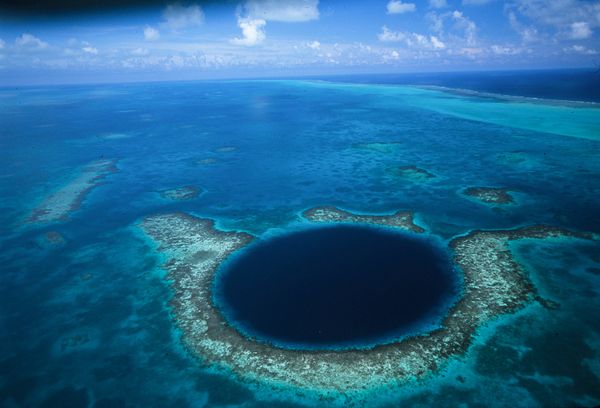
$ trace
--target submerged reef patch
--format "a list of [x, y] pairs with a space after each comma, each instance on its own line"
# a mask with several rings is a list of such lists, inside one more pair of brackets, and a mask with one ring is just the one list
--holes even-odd
[[[216, 228], [213, 221], [179, 213], [150, 216], [142, 220], [140, 226], [158, 245], [158, 250], [166, 255], [168, 260], [164, 266], [174, 291], [171, 303], [175, 319], [183, 332], [183, 340], [192, 352], [204, 361], [233, 371], [243, 378], [284, 388], [301, 389], [321, 397], [362, 398], [362, 392], [375, 390], [384, 387], [401, 385], [409, 381], [425, 377], [440, 369], [448, 359], [462, 354], [467, 350], [478, 327], [500, 315], [517, 311], [537, 298], [536, 291], [525, 270], [514, 259], [508, 242], [526, 238], [544, 239], [565, 236], [591, 238], [548, 226], [537, 226], [513, 230], [475, 231], [452, 240], [450, 244], [454, 262], [463, 272], [463, 293], [456, 303], [452, 306], [438, 329], [368, 349], [326, 350], [289, 350], [258, 342], [241, 334], [228, 324], [214, 305], [211, 293], [213, 278], [218, 267], [230, 254], [250, 243], [254, 237], [246, 233], [222, 231]], [[348, 223], [355, 222], [388, 226], [412, 232], [423, 232], [413, 224], [411, 212], [385, 216], [353, 214], [333, 207], [320, 207], [303, 212], [308, 221], [333, 223], [338, 222]]]
[[486, 204], [510, 204], [514, 202], [514, 198], [509, 192], [509, 190], [504, 188], [486, 187], [470, 187], [463, 190], [463, 194], [470, 197], [474, 198]]
[[64, 237], [60, 232], [56, 231], [47, 231], [43, 236], [43, 240], [44, 244], [51, 246], [58, 246], [62, 245], [66, 243], [66, 239]]
[[237, 150], [237, 148], [233, 146], [224, 146], [217, 148], [215, 151], [218, 153], [228, 153], [233, 152]]
[[209, 165], [217, 163], [219, 161], [215, 158], [202, 158], [204, 159], [199, 159], [195, 161], [196, 164], [201, 165]]
[[35, 208], [27, 220], [32, 223], [39, 223], [59, 221], [67, 219], [68, 215], [79, 208], [82, 201], [88, 193], [102, 181], [107, 175], [117, 172], [116, 160], [96, 160], [84, 166], [76, 177], [64, 186], [48, 196]]
[[415, 182], [423, 182], [436, 177], [435, 175], [424, 169], [413, 165], [409, 165], [405, 166], [400, 166], [393, 169], [392, 171], [395, 176], [407, 180]]
[[182, 201], [191, 200], [197, 197], [203, 191], [199, 187], [193, 186], [184, 186], [180, 187], [161, 191], [160, 194], [163, 198], [176, 201]]

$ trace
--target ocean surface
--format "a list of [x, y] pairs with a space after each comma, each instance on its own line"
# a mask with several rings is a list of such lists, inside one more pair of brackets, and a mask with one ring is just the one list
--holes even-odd
[[[553, 71], [543, 73], [445, 74], [424, 81], [372, 76], [302, 80], [222, 81], [0, 88], [0, 395], [1, 407], [37, 406], [54, 407], [198, 406], [293, 407], [320, 405], [292, 394], [269, 397], [269, 390], [203, 364], [183, 347], [180, 331], [170, 312], [171, 289], [161, 266], [165, 259], [138, 226], [145, 215], [181, 211], [216, 220], [218, 228], [246, 231], [264, 238], [297, 228], [302, 210], [327, 204], [362, 213], [389, 213], [399, 210], [415, 211], [417, 223], [443, 244], [474, 229], [504, 229], [543, 223], [573, 230], [600, 233], [600, 112], [598, 79], [600, 74], [584, 71]], [[553, 311], [534, 303], [481, 329], [467, 354], [448, 363], [438, 374], [370, 401], [373, 406], [563, 407], [600, 405], [600, 246], [597, 242], [565, 239], [548, 241], [522, 240], [512, 246], [542, 296], [561, 305]], [[100, 159], [115, 159], [117, 172], [106, 175], [65, 218], [49, 223], [29, 223], [30, 215], [48, 197], [72, 183], [86, 165]], [[508, 205], [486, 205], [461, 193], [472, 186], [504, 187], [515, 199]], [[196, 198], [182, 201], [167, 199], [161, 191], [193, 185], [202, 191]], [[396, 169], [413, 166], [426, 170], [432, 178], [406, 177]]]

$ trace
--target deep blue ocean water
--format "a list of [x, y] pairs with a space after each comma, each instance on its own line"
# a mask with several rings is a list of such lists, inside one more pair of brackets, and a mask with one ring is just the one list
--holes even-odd
[[355, 83], [392, 84], [435, 86], [514, 96], [572, 101], [600, 102], [600, 71], [591, 69], [564, 69], [560, 70], [501, 71], [471, 72], [425, 73], [390, 74], [370, 75], [342, 75], [323, 77], [318, 77], [329, 81]]
[[262, 341], [284, 347], [306, 349], [330, 349], [353, 346], [367, 347], [401, 338], [409, 334], [418, 333], [439, 323], [439, 318], [454, 301], [459, 287], [459, 281], [442, 249], [424, 239], [416, 239], [400, 233], [391, 233], [381, 229], [343, 226], [314, 228], [269, 239], [250, 248], [222, 269], [216, 282], [215, 299], [224, 314], [237, 327]]
[[[309, 402], [279, 395], [267, 404], [260, 388], [203, 366], [181, 346], [181, 335], [169, 312], [170, 289], [160, 266], [164, 261], [136, 225], [143, 216], [159, 212], [182, 211], [216, 219], [219, 228], [244, 230], [261, 236], [296, 229], [302, 209], [330, 204], [365, 213], [413, 210], [430, 235], [445, 241], [476, 228], [509, 228], [540, 223], [600, 233], [600, 111], [592, 107], [556, 111], [542, 106], [525, 129], [509, 119], [511, 113], [528, 114], [529, 104], [439, 93], [434, 100], [452, 103], [452, 112], [436, 112], [429, 96], [404, 88], [401, 96], [393, 87], [285, 81], [202, 82], [100, 85], [1, 89], [0, 100], [0, 406], [16, 406], [298, 406]], [[402, 402], [411, 406], [592, 406], [600, 404], [600, 260], [598, 244], [568, 240], [556, 242], [523, 241], [514, 247], [542, 295], [561, 304], [557, 311], [533, 305], [513, 316], [502, 318], [480, 331], [470, 352], [431, 379], [384, 397], [393, 406]], [[70, 181], [81, 166], [101, 157], [118, 159], [118, 170], [87, 195], [80, 208], [68, 220], [48, 225], [26, 225], [27, 216], [46, 196]], [[507, 187], [516, 200], [509, 206], [488, 206], [464, 197], [460, 192], [467, 186]], [[536, 83], [546, 82], [556, 99], [597, 100], [597, 89], [573, 84], [560, 92], [551, 74], [536, 77]], [[509, 73], [508, 79], [479, 77], [476, 89], [508, 94], [531, 73]], [[163, 199], [160, 190], [193, 184], [205, 190], [197, 199], [180, 203]], [[414, 164], [437, 176], [422, 182], [399, 177], [396, 168]], [[46, 245], [41, 237], [48, 231], [59, 231], [67, 242], [61, 246]], [[563, 114], [571, 119], [553, 127], [553, 132], [534, 130]], [[589, 132], [569, 130], [583, 120]], [[493, 113], [476, 120], [468, 119], [482, 110]], [[379, 78], [361, 78], [360, 82], [381, 82]], [[461, 84], [468, 78], [461, 74], [454, 81]]]

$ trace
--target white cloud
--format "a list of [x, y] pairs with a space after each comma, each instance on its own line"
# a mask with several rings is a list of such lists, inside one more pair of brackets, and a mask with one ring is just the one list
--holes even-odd
[[462, 4], [465, 5], [485, 5], [495, 0], [462, 0]]
[[593, 28], [600, 27], [600, 1], [594, 0], [514, 0], [507, 6], [509, 9], [509, 19], [511, 15], [516, 15], [521, 19], [526, 19], [530, 21], [531, 25], [537, 32], [546, 29], [553, 29], [554, 33], [546, 31], [546, 35], [550, 34], [554, 34], [554, 39], [558, 40], [566, 38], [575, 39], [582, 39], [591, 37]]
[[433, 48], [438, 49], [442, 49], [446, 48], [445, 44], [441, 41], [435, 36], [430, 36], [430, 40], [433, 47]]
[[535, 42], [538, 38], [538, 32], [536, 28], [532, 26], [527, 26], [521, 23], [517, 18], [514, 12], [508, 12], [509, 23], [513, 30], [517, 32], [520, 35], [523, 42]]
[[242, 37], [233, 38], [230, 42], [235, 45], [240, 45], [251, 46], [259, 44], [265, 40], [266, 36], [264, 27], [268, 21], [286, 22], [293, 23], [310, 21], [319, 19], [318, 0], [248, 0], [236, 11], [238, 25], [242, 31]]
[[136, 48], [131, 51], [131, 53], [134, 55], [140, 56], [144, 56], [149, 54], [149, 50], [145, 48]]
[[592, 31], [588, 23], [584, 22], [575, 22], [570, 25], [570, 33], [569, 37], [572, 39], [584, 39], [588, 38], [592, 35]]
[[196, 4], [185, 6], [179, 3], [168, 4], [163, 12], [164, 24], [172, 30], [177, 30], [192, 26], [197, 26], [202, 24], [204, 20], [204, 13], [200, 6]]
[[477, 25], [460, 11], [456, 10], [445, 12], [440, 14], [435, 11], [431, 11], [426, 14], [426, 19], [429, 23], [430, 30], [443, 40], [448, 40], [456, 46], [467, 46], [471, 47], [477, 43], [477, 33], [478, 29]]
[[0, 49], [3, 49], [5, 46], [5, 41], [1, 39], [0, 40]]
[[399, 0], [390, 0], [387, 5], [387, 14], [400, 14], [408, 12], [412, 12], [416, 10], [416, 7], [414, 3], [404, 3]]
[[573, 46], [566, 48], [562, 50], [568, 53], [574, 53], [586, 55], [596, 55], [598, 52], [596, 50], [590, 49], [584, 46], [580, 45], [573, 45]]
[[409, 47], [428, 50], [440, 50], [446, 48], [446, 46], [437, 36], [428, 36], [416, 33], [406, 32], [397, 32], [389, 30], [386, 26], [382, 26], [382, 30], [378, 35], [378, 39], [383, 42], [402, 42]]
[[321, 45], [319, 41], [314, 41], [307, 44], [308, 47], [314, 50], [319, 50]]
[[395, 50], [392, 50], [392, 51], [388, 53], [383, 55], [382, 58], [385, 61], [395, 61], [399, 60], [401, 56], [399, 52]]
[[587, 22], [594, 25], [600, 24], [600, 2], [596, 1], [580, 0], [555, 0], [551, 1], [545, 0], [514, 0], [514, 5], [519, 12], [533, 21], [537, 23], [558, 27], [564, 26], [578, 21]]
[[465, 47], [458, 50], [457, 54], [466, 56], [473, 59], [480, 55], [484, 53], [484, 49], [477, 47]]
[[43, 49], [48, 47], [48, 43], [47, 43], [32, 35], [28, 33], [24, 33], [19, 37], [15, 40], [15, 44], [20, 47], [25, 47], [35, 49]]
[[494, 54], [499, 55], [515, 55], [519, 54], [523, 52], [523, 48], [518, 47], [504, 46], [495, 44], [491, 46], [491, 49]]
[[238, 17], [238, 25], [242, 31], [242, 38], [235, 38], [231, 40], [231, 43], [236, 45], [253, 46], [259, 44], [264, 41], [266, 36], [264, 30], [264, 26], [266, 25], [266, 21], [263, 19], [257, 19], [247, 18]]
[[149, 26], [145, 26], [143, 33], [144, 35], [144, 39], [147, 41], [154, 41], [159, 39], [160, 38], [160, 34], [159, 30]]
[[387, 42], [394, 42], [401, 41], [405, 39], [405, 34], [401, 32], [396, 32], [389, 30], [387, 26], [383, 26], [382, 31], [378, 34], [378, 38], [380, 41]]
[[439, 15], [435, 12], [430, 12], [426, 14], [426, 19], [429, 21], [430, 25], [430, 30], [434, 32], [439, 34], [443, 33], [444, 29], [444, 20], [443, 16]]
[[472, 45], [476, 43], [476, 35], [477, 27], [475, 23], [463, 15], [463, 13], [455, 10], [452, 14], [452, 17], [455, 22], [455, 28], [459, 30], [463, 30], [465, 38], [468, 44]]
[[446, 0], [429, 0], [429, 4], [431, 8], [434, 8], [439, 9], [447, 7], [448, 5]]
[[285, 22], [303, 22], [315, 20], [319, 18], [318, 0], [247, 0], [243, 6], [244, 14], [246, 17], [257, 20]]
[[89, 54], [97, 55], [98, 53], [98, 52], [97, 48], [93, 47], [88, 45], [89, 46], [86, 46], [82, 47], [82, 51]]

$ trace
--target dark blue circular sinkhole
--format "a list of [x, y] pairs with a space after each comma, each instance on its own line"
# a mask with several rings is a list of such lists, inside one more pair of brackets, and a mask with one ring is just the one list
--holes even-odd
[[429, 330], [438, 325], [458, 292], [456, 277], [445, 251], [430, 240], [384, 229], [349, 225], [315, 228], [272, 238], [250, 246], [224, 264], [215, 279], [213, 300], [228, 322], [246, 335], [277, 346], [298, 349], [332, 349], [353, 347], [362, 348], [396, 340], [407, 335]]

